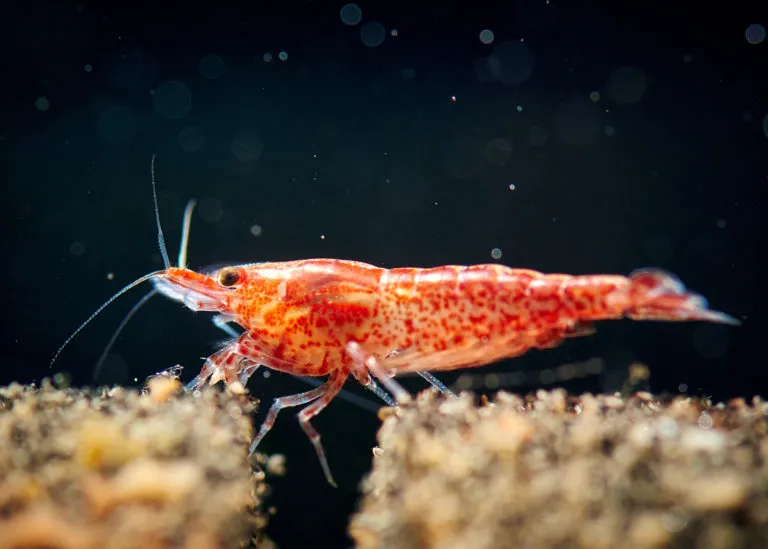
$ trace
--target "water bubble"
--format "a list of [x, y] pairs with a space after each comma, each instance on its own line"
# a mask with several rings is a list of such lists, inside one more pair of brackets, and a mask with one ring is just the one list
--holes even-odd
[[138, 123], [136, 117], [133, 112], [129, 107], [121, 105], [108, 105], [102, 107], [97, 114], [97, 130], [101, 138], [108, 142], [115, 144], [127, 142], [134, 137], [138, 130]]
[[212, 54], [208, 54], [200, 59], [198, 65], [198, 69], [203, 78], [211, 80], [221, 77], [224, 71], [224, 64], [222, 59], [218, 55]]
[[607, 90], [614, 102], [621, 104], [630, 104], [639, 101], [646, 92], [648, 85], [648, 81], [646, 75], [640, 68], [632, 66], [625, 66], [617, 69], [611, 74], [606, 85]]
[[482, 43], [487, 45], [492, 44], [495, 38], [493, 31], [489, 29], [484, 29], [479, 33], [479, 38]]
[[499, 248], [493, 248], [491, 251], [491, 257], [496, 260], [500, 259], [502, 256], [502, 250]]
[[386, 35], [385, 27], [377, 22], [368, 22], [361, 27], [360, 34], [362, 42], [367, 46], [372, 47], [376, 47], [383, 43]]
[[50, 105], [49, 101], [46, 97], [42, 96], [36, 99], [35, 104], [36, 109], [42, 112], [43, 112], [47, 111], [50, 107]]
[[357, 4], [351, 3], [343, 6], [340, 11], [340, 18], [343, 23], [347, 25], [352, 26], [357, 25], [362, 19], [362, 10]]
[[156, 87], [152, 96], [152, 103], [155, 110], [160, 116], [169, 119], [180, 119], [187, 115], [190, 111], [192, 98], [191, 91], [186, 85], [180, 82], [171, 80], [163, 83]]
[[204, 137], [202, 132], [199, 128], [192, 126], [179, 130], [178, 137], [178, 143], [181, 149], [186, 152], [194, 152], [202, 148], [204, 141]]
[[746, 39], [749, 43], [754, 45], [762, 43], [766, 37], [766, 30], [764, 26], [759, 24], [750, 24], [745, 31], [745, 35]]

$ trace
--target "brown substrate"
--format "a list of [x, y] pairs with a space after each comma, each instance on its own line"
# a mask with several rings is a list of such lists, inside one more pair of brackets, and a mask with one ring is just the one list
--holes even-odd
[[252, 434], [250, 414], [253, 406], [248, 400], [214, 390], [205, 390], [198, 397], [177, 393], [178, 381], [162, 377], [152, 381], [146, 394], [119, 388], [99, 390], [59, 390], [44, 382], [42, 389], [14, 384], [0, 389], [0, 549], [218, 548], [246, 546], [259, 537], [267, 521], [260, 507], [266, 488], [260, 473], [254, 473], [247, 460], [247, 450]]
[[363, 482], [364, 497], [359, 512], [353, 517], [349, 531], [360, 549], [436, 547], [444, 549], [529, 548], [641, 549], [664, 548], [768, 548], [768, 404], [756, 398], [750, 404], [740, 399], [722, 405], [685, 397], [659, 398], [643, 392], [625, 400], [617, 396], [570, 396], [557, 389], [524, 398], [500, 392], [491, 403], [476, 405], [470, 393], [453, 400], [426, 392], [414, 402], [398, 410], [390, 409], [379, 433], [372, 474]]

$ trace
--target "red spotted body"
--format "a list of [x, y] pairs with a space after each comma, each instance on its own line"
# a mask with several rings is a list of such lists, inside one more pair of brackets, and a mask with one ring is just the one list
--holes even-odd
[[297, 376], [353, 375], [365, 383], [369, 372], [348, 351], [349, 343], [357, 343], [364, 354], [374, 357], [384, 370], [396, 373], [448, 370], [487, 364], [500, 359], [517, 356], [532, 348], [552, 348], [566, 338], [592, 333], [592, 321], [620, 318], [733, 322], [729, 316], [708, 309], [702, 297], [690, 293], [672, 276], [659, 271], [640, 271], [629, 277], [606, 275], [572, 276], [509, 268], [501, 265], [447, 266], [428, 269], [408, 268], [385, 269], [359, 262], [330, 259], [308, 260], [227, 267], [207, 276], [186, 269], [172, 268], [159, 275], [185, 296], [184, 302], [193, 309], [221, 312], [246, 330], [219, 360], [209, 361], [203, 375], [231, 382], [240, 378], [244, 358]]

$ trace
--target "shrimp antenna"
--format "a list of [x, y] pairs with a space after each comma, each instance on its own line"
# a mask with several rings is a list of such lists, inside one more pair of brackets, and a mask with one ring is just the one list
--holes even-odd
[[147, 274], [132, 282], [120, 290], [106, 301], [79, 326], [64, 342], [55, 353], [50, 363], [51, 368], [63, 350], [82, 329], [86, 327], [89, 323], [109, 305], [126, 292], [146, 281], [153, 279], [165, 273], [164, 269]]
[[153, 153], [151, 160], [151, 178], [155, 216], [158, 232], [158, 242], [165, 269], [169, 269], [171, 266], [161, 226], [159, 212], [158, 202], [155, 179], [155, 164], [156, 154]]
[[[102, 368], [105, 359], [128, 322], [141, 307], [152, 297], [158, 293], [158, 288], [153, 288], [138, 301], [128, 312], [118, 326], [103, 351], [94, 369], [94, 381], [96, 381]], [[187, 204], [184, 212], [181, 241], [180, 243], [178, 261], [178, 267], [183, 268], [187, 268], [187, 254], [192, 214], [197, 202], [192, 198]]]

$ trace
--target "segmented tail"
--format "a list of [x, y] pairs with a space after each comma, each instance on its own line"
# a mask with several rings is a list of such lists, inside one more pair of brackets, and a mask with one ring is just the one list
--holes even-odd
[[626, 317], [638, 320], [685, 321], [694, 321], [698, 320], [733, 325], [740, 325], [740, 321], [724, 313], [709, 309], [707, 300], [702, 296], [688, 291], [682, 282], [675, 276], [660, 270], [645, 269], [632, 272], [629, 277], [631, 283], [626, 296], [629, 305], [625, 312]]

